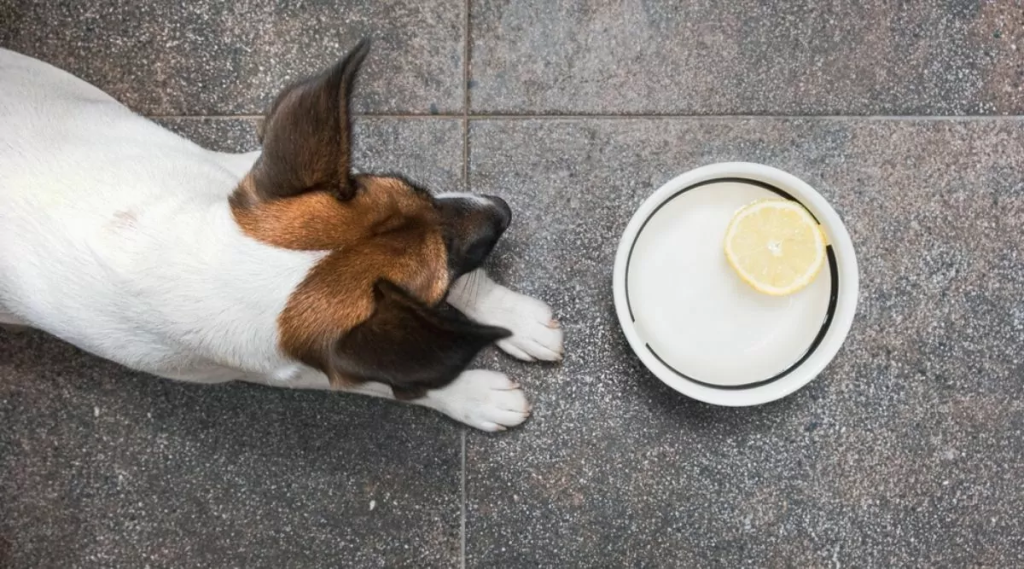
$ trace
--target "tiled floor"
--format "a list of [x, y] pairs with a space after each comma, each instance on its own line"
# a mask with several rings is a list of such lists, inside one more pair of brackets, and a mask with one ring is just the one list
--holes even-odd
[[[560, 366], [527, 366], [491, 351], [483, 360], [523, 382], [535, 404], [534, 417], [523, 427], [495, 436], [471, 431], [428, 411], [368, 399], [233, 385], [213, 388], [176, 384], [130, 372], [39, 334], [0, 335], [0, 566], [16, 567], [1024, 567], [1024, 60], [1024, 4], [1020, 0], [887, 2], [795, 2], [680, 0], [670, 2], [278, 1], [155, 3], [0, 0], [0, 45], [40, 57], [90, 80], [142, 113], [217, 150], [253, 149], [255, 118], [283, 83], [329, 62], [364, 35], [376, 40], [357, 93], [359, 166], [404, 172], [437, 190], [470, 189], [504, 196], [518, 215], [491, 267], [504, 281], [551, 302], [567, 330], [567, 358]], [[862, 283], [860, 311], [844, 350], [819, 379], [787, 400], [754, 409], [713, 409], [663, 388], [632, 356], [613, 318], [610, 279], [615, 243], [633, 209], [664, 180], [698, 165], [733, 159], [768, 163], [801, 176], [825, 194], [843, 217], [858, 249]]]

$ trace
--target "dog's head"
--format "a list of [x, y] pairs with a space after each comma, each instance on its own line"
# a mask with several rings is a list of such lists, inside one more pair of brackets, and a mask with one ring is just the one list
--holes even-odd
[[390, 384], [397, 397], [411, 398], [452, 381], [484, 346], [509, 334], [506, 330], [473, 323], [443, 302], [453, 280], [481, 265], [511, 221], [511, 209], [499, 198], [458, 194], [436, 196], [398, 176], [353, 175], [351, 168], [351, 125], [349, 103], [355, 76], [369, 49], [365, 41], [335, 66], [284, 89], [269, 109], [260, 133], [263, 153], [231, 197], [232, 212], [243, 231], [254, 238], [280, 248], [328, 252], [291, 296], [278, 321], [281, 347], [287, 354], [326, 373], [334, 386], [372, 380]]

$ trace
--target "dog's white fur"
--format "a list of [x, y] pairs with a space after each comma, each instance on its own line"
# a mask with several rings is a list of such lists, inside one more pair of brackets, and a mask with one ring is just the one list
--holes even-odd
[[[287, 387], [328, 389], [327, 376], [285, 356], [278, 347], [277, 319], [292, 292], [324, 253], [281, 250], [245, 236], [232, 216], [227, 198], [260, 153], [230, 154], [209, 151], [138, 116], [95, 87], [40, 61], [0, 48], [0, 324], [25, 325], [41, 329], [97, 355], [158, 376], [187, 381], [212, 383], [239, 379]], [[514, 334], [500, 346], [520, 359], [560, 359], [563, 338], [544, 303], [509, 291], [477, 271], [455, 283], [448, 301], [472, 318], [510, 329]], [[499, 373], [476, 370], [466, 372], [453, 383], [417, 401], [480, 429], [496, 430], [522, 423], [530, 408], [518, 386]], [[355, 392], [391, 397], [390, 387], [364, 383]]]

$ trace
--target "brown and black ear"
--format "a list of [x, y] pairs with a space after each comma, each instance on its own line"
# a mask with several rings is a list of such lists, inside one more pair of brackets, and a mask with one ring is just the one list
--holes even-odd
[[291, 85], [278, 96], [267, 115], [261, 128], [263, 150], [251, 173], [253, 189], [262, 201], [291, 197], [313, 190], [329, 190], [341, 200], [349, 200], [355, 192], [351, 174], [351, 124], [349, 103], [356, 75], [369, 50], [369, 41], [363, 40], [342, 60], [320, 74]]
[[375, 312], [368, 320], [350, 331], [335, 344], [331, 365], [338, 376], [354, 380], [382, 382], [391, 385], [397, 399], [411, 399], [422, 397], [427, 390], [443, 387], [455, 379], [484, 346], [511, 335], [509, 330], [475, 323], [444, 303], [439, 307], [428, 307], [410, 296], [399, 287], [387, 281], [379, 281], [374, 288], [376, 303]]

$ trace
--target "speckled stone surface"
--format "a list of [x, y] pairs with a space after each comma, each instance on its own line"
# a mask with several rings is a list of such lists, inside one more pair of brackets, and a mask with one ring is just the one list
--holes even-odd
[[793, 2], [682, 0], [666, 2], [546, 2], [542, 0], [473, 1], [471, 12], [472, 111], [486, 113], [603, 113], [885, 115], [1020, 113], [1024, 110], [1024, 5], [1019, 0], [892, 3], [884, 0], [850, 2], [805, 0]]
[[[470, 184], [474, 190], [504, 196], [518, 214], [494, 265], [502, 279], [553, 304], [567, 334], [566, 359], [561, 366], [518, 365], [502, 357], [499, 364], [524, 385], [534, 404], [533, 418], [521, 428], [500, 437], [467, 434], [467, 567], [1011, 567], [1024, 565], [1024, 350], [1024, 254], [1024, 122], [1017, 120], [618, 120], [497, 120], [472, 123]], [[663, 182], [695, 166], [726, 160], [754, 160], [786, 169], [812, 184], [833, 203], [851, 233], [861, 267], [861, 304], [847, 344], [821, 378], [788, 399], [758, 408], [734, 409], [708, 407], [671, 391], [641, 367], [616, 326], [611, 291], [611, 271], [616, 242], [634, 208]]]
[[[88, 355], [43, 334], [12, 335], [0, 332], [0, 568], [112, 567], [457, 567], [460, 553], [462, 427], [434, 412], [365, 397], [274, 389], [241, 384], [210, 387], [181, 384], [135, 373]], [[399, 166], [414, 179], [447, 187], [461, 187], [462, 131], [458, 120], [394, 121], [360, 121], [357, 159], [365, 168]], [[241, 151], [253, 147], [251, 121], [177, 119], [173, 128], [219, 150]]]
[[[1020, 117], [957, 119], [888, 117], [832, 119], [753, 118], [471, 119], [467, 141], [462, 119], [429, 114], [462, 114], [466, 71], [473, 113], [744, 115], [1021, 115], [1024, 111], [1024, 4], [1020, 0], [907, 2], [541, 2], [284, 1], [151, 3], [0, 0], [0, 45], [38, 56], [92, 81], [132, 107], [214, 151], [255, 149], [255, 119], [284, 83], [329, 63], [366, 34], [376, 41], [354, 101], [360, 114], [424, 114], [427, 118], [357, 118], [355, 162], [362, 171], [400, 172], [438, 192], [465, 188], [463, 152], [470, 150], [470, 189], [506, 197], [516, 218], [489, 265], [499, 279], [550, 302], [567, 331], [567, 359], [560, 365], [522, 365], [491, 349], [481, 362], [522, 382], [536, 407], [523, 427], [496, 435], [468, 432], [449, 420], [426, 410], [364, 398], [236, 385], [197, 387], [135, 374], [41, 334], [0, 334], [0, 567], [508, 567], [1024, 567], [1024, 131]], [[849, 341], [822, 377], [791, 397], [758, 409], [721, 409], [691, 401], [664, 386], [642, 368], [617, 329], [611, 298], [611, 266], [617, 239], [636, 206], [663, 182], [692, 167], [723, 160], [752, 160], [777, 166], [804, 178], [832, 201], [853, 236], [861, 268], [861, 300]]]
[[361, 38], [370, 37], [375, 43], [364, 69], [357, 108], [362, 112], [411, 113], [462, 112], [463, 104], [465, 9], [462, 2], [401, 0], [336, 2], [325, 0], [287, 2], [282, 0], [159, 2], [44, 0], [40, 1], [0, 0], [0, 45], [42, 59], [90, 81], [140, 113], [160, 115], [261, 114], [282, 86], [336, 61]]
[[[463, 141], [463, 129], [461, 120], [437, 117], [426, 119], [415, 118], [401, 119], [370, 117], [359, 117], [354, 122], [354, 166], [358, 171], [381, 173], [400, 173], [434, 192], [463, 191], [465, 187], [462, 163]], [[226, 152], [246, 152], [259, 149], [256, 133], [259, 119], [189, 117], [185, 118], [161, 118], [154, 121], [212, 150]]]

